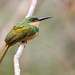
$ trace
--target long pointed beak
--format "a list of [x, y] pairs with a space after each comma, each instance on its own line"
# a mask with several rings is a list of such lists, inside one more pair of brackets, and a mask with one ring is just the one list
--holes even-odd
[[51, 16], [50, 17], [46, 17], [40, 18], [37, 20], [40, 21], [52, 18]]

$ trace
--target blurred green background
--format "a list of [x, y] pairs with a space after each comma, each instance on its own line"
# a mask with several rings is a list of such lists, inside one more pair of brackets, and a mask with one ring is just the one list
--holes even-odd
[[[28, 42], [25, 49], [24, 50], [22, 55], [20, 59], [20, 61], [21, 75], [75, 75], [75, 0], [38, 0], [38, 2], [35, 11], [33, 15], [38, 17], [42, 17], [51, 16], [54, 18], [41, 22], [40, 27], [40, 31], [38, 36], [34, 39]], [[0, 0], [0, 56], [3, 51], [4, 47], [4, 41], [5, 37], [7, 34], [12, 28], [15, 24], [25, 17], [28, 11], [31, 1], [32, 0]], [[14, 69], [13, 58], [18, 48], [19, 43], [10, 48], [7, 53], [4, 59], [0, 65], [0, 75], [14, 75]]]

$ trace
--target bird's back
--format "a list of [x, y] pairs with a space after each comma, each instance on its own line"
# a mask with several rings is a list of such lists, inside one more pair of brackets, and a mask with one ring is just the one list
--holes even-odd
[[16, 25], [15, 25], [11, 31], [10, 31], [6, 37], [5, 41], [7, 44], [11, 44], [12, 45], [17, 42], [22, 41], [27, 41], [33, 39], [36, 35], [37, 37], [38, 31], [39, 33], [39, 28], [36, 27], [29, 24], [21, 24], [23, 25], [18, 24]]

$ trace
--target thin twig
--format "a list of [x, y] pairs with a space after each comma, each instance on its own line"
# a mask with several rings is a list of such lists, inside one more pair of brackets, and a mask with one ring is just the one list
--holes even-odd
[[[23, 43], [21, 43], [14, 57], [14, 69], [15, 75], [20, 75], [20, 70], [19, 63], [19, 59], [23, 51], [25, 44]], [[32, 16], [33, 13], [37, 2], [37, 0], [32, 0], [32, 2], [28, 13], [26, 17]]]
[[14, 67], [15, 75], [20, 75], [20, 70], [19, 63], [19, 59], [22, 53], [24, 48], [24, 44], [20, 44], [20, 45], [14, 57]]
[[37, 0], [32, 0], [31, 6], [30, 6], [28, 14], [27, 13], [26, 17], [32, 16], [33, 13], [36, 5], [37, 4]]

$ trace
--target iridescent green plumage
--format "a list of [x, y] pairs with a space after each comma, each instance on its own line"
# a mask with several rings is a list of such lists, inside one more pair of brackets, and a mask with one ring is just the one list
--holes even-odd
[[41, 21], [47, 19], [52, 17], [50, 17], [38, 18], [34, 16], [30, 16], [30, 17], [25, 18], [15, 25], [12, 29], [8, 34], [5, 39], [6, 45], [6, 46], [2, 54], [0, 60], [0, 64], [7, 51], [9, 47], [17, 43], [18, 42], [22, 42], [30, 40], [36, 37], [39, 31], [39, 27], [38, 24], [39, 26], [39, 21]]
[[[32, 36], [36, 34], [39, 30], [40, 29], [36, 27], [29, 24], [21, 24], [23, 25], [18, 25], [14, 26], [14, 27], [9, 33], [6, 37], [5, 41], [6, 43], [11, 45], [21, 40], [21, 39], [26, 37], [27, 36]], [[27, 41], [26, 39], [25, 41]]]

